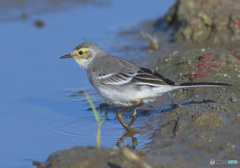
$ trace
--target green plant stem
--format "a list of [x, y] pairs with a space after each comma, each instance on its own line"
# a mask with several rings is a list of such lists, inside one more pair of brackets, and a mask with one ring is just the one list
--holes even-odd
[[97, 150], [100, 150], [100, 141], [101, 129], [101, 125], [98, 124], [97, 137]]
[[174, 104], [171, 94], [168, 92], [170, 98], [172, 103], [173, 106]]
[[86, 91], [84, 91], [88, 100], [89, 103], [91, 107], [93, 112], [94, 112], [94, 115], [97, 122], [98, 124], [100, 122], [100, 118], [99, 114], [98, 114], [96, 109], [90, 97]]
[[88, 100], [89, 103], [91, 107], [93, 112], [98, 125], [97, 131], [97, 135], [96, 139], [97, 143], [97, 150], [100, 150], [100, 140], [101, 130], [101, 126], [104, 122], [104, 120], [101, 121], [100, 118], [100, 112], [98, 113], [90, 97], [86, 91], [84, 91]]

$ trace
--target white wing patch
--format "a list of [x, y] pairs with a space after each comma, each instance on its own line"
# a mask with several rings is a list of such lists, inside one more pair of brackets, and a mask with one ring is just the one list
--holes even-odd
[[120, 72], [122, 73], [110, 74], [102, 74], [97, 77], [100, 81], [101, 83], [113, 85], [121, 85], [126, 84], [132, 81], [133, 77], [138, 73], [134, 73]]
[[115, 74], [102, 74], [104, 75], [99, 75], [97, 78], [101, 80], [101, 79], [105, 79], [110, 77], [114, 75]]

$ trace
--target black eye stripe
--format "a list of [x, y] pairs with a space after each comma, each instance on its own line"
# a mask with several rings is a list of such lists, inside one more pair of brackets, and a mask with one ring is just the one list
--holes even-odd
[[81, 49], [78, 53], [80, 54], [78, 55], [82, 55], [83, 53], [83, 51]]

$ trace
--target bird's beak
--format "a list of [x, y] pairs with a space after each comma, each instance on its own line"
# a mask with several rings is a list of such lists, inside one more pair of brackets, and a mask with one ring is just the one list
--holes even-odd
[[60, 58], [60, 59], [69, 58], [73, 58], [77, 57], [76, 50], [74, 50], [74, 51], [68, 54], [61, 57]]
[[60, 59], [69, 58], [73, 58], [75, 56], [71, 54], [73, 53], [71, 53], [60, 57]]

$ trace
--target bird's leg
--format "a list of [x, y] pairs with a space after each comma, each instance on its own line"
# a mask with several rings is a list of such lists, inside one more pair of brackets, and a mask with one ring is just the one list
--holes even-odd
[[133, 116], [129, 116], [122, 112], [122, 115], [126, 118], [131, 118]]
[[[135, 129], [130, 127], [136, 119], [137, 118], [136, 109], [138, 107], [142, 106], [143, 104], [143, 103], [141, 100], [138, 105], [133, 106], [120, 109], [118, 111], [116, 115], [118, 119], [121, 124], [127, 131], [134, 132], [139, 132], [139, 131]], [[130, 123], [129, 124], [128, 126], [125, 121], [123, 119], [121, 114], [123, 114], [123, 110], [124, 111], [128, 109], [133, 109], [132, 119]]]
[[132, 119], [128, 125], [130, 127], [135, 121], [137, 117], [136, 109], [133, 109], [132, 115]]
[[135, 118], [133, 122], [135, 121], [137, 116], [136, 117], [136, 112], [135, 108], [140, 107], [143, 105], [143, 101], [141, 100], [138, 101], [140, 102], [136, 105], [129, 107], [128, 107], [124, 110], [122, 111], [125, 111], [127, 109], [133, 109], [132, 116], [129, 116], [122, 112], [122, 115], [127, 118]]
[[132, 107], [133, 111], [132, 112], [132, 119], [128, 125], [129, 127], [134, 123], [137, 118], [136, 108], [139, 107], [141, 107], [143, 105], [143, 101], [141, 100], [139, 100], [139, 104], [135, 106]]
[[128, 108], [127, 106], [126, 108], [118, 109], [118, 111], [116, 115], [119, 121], [123, 127], [127, 130], [128, 126], [129, 127], [123, 119], [121, 114], [123, 114], [123, 111], [127, 110]]

